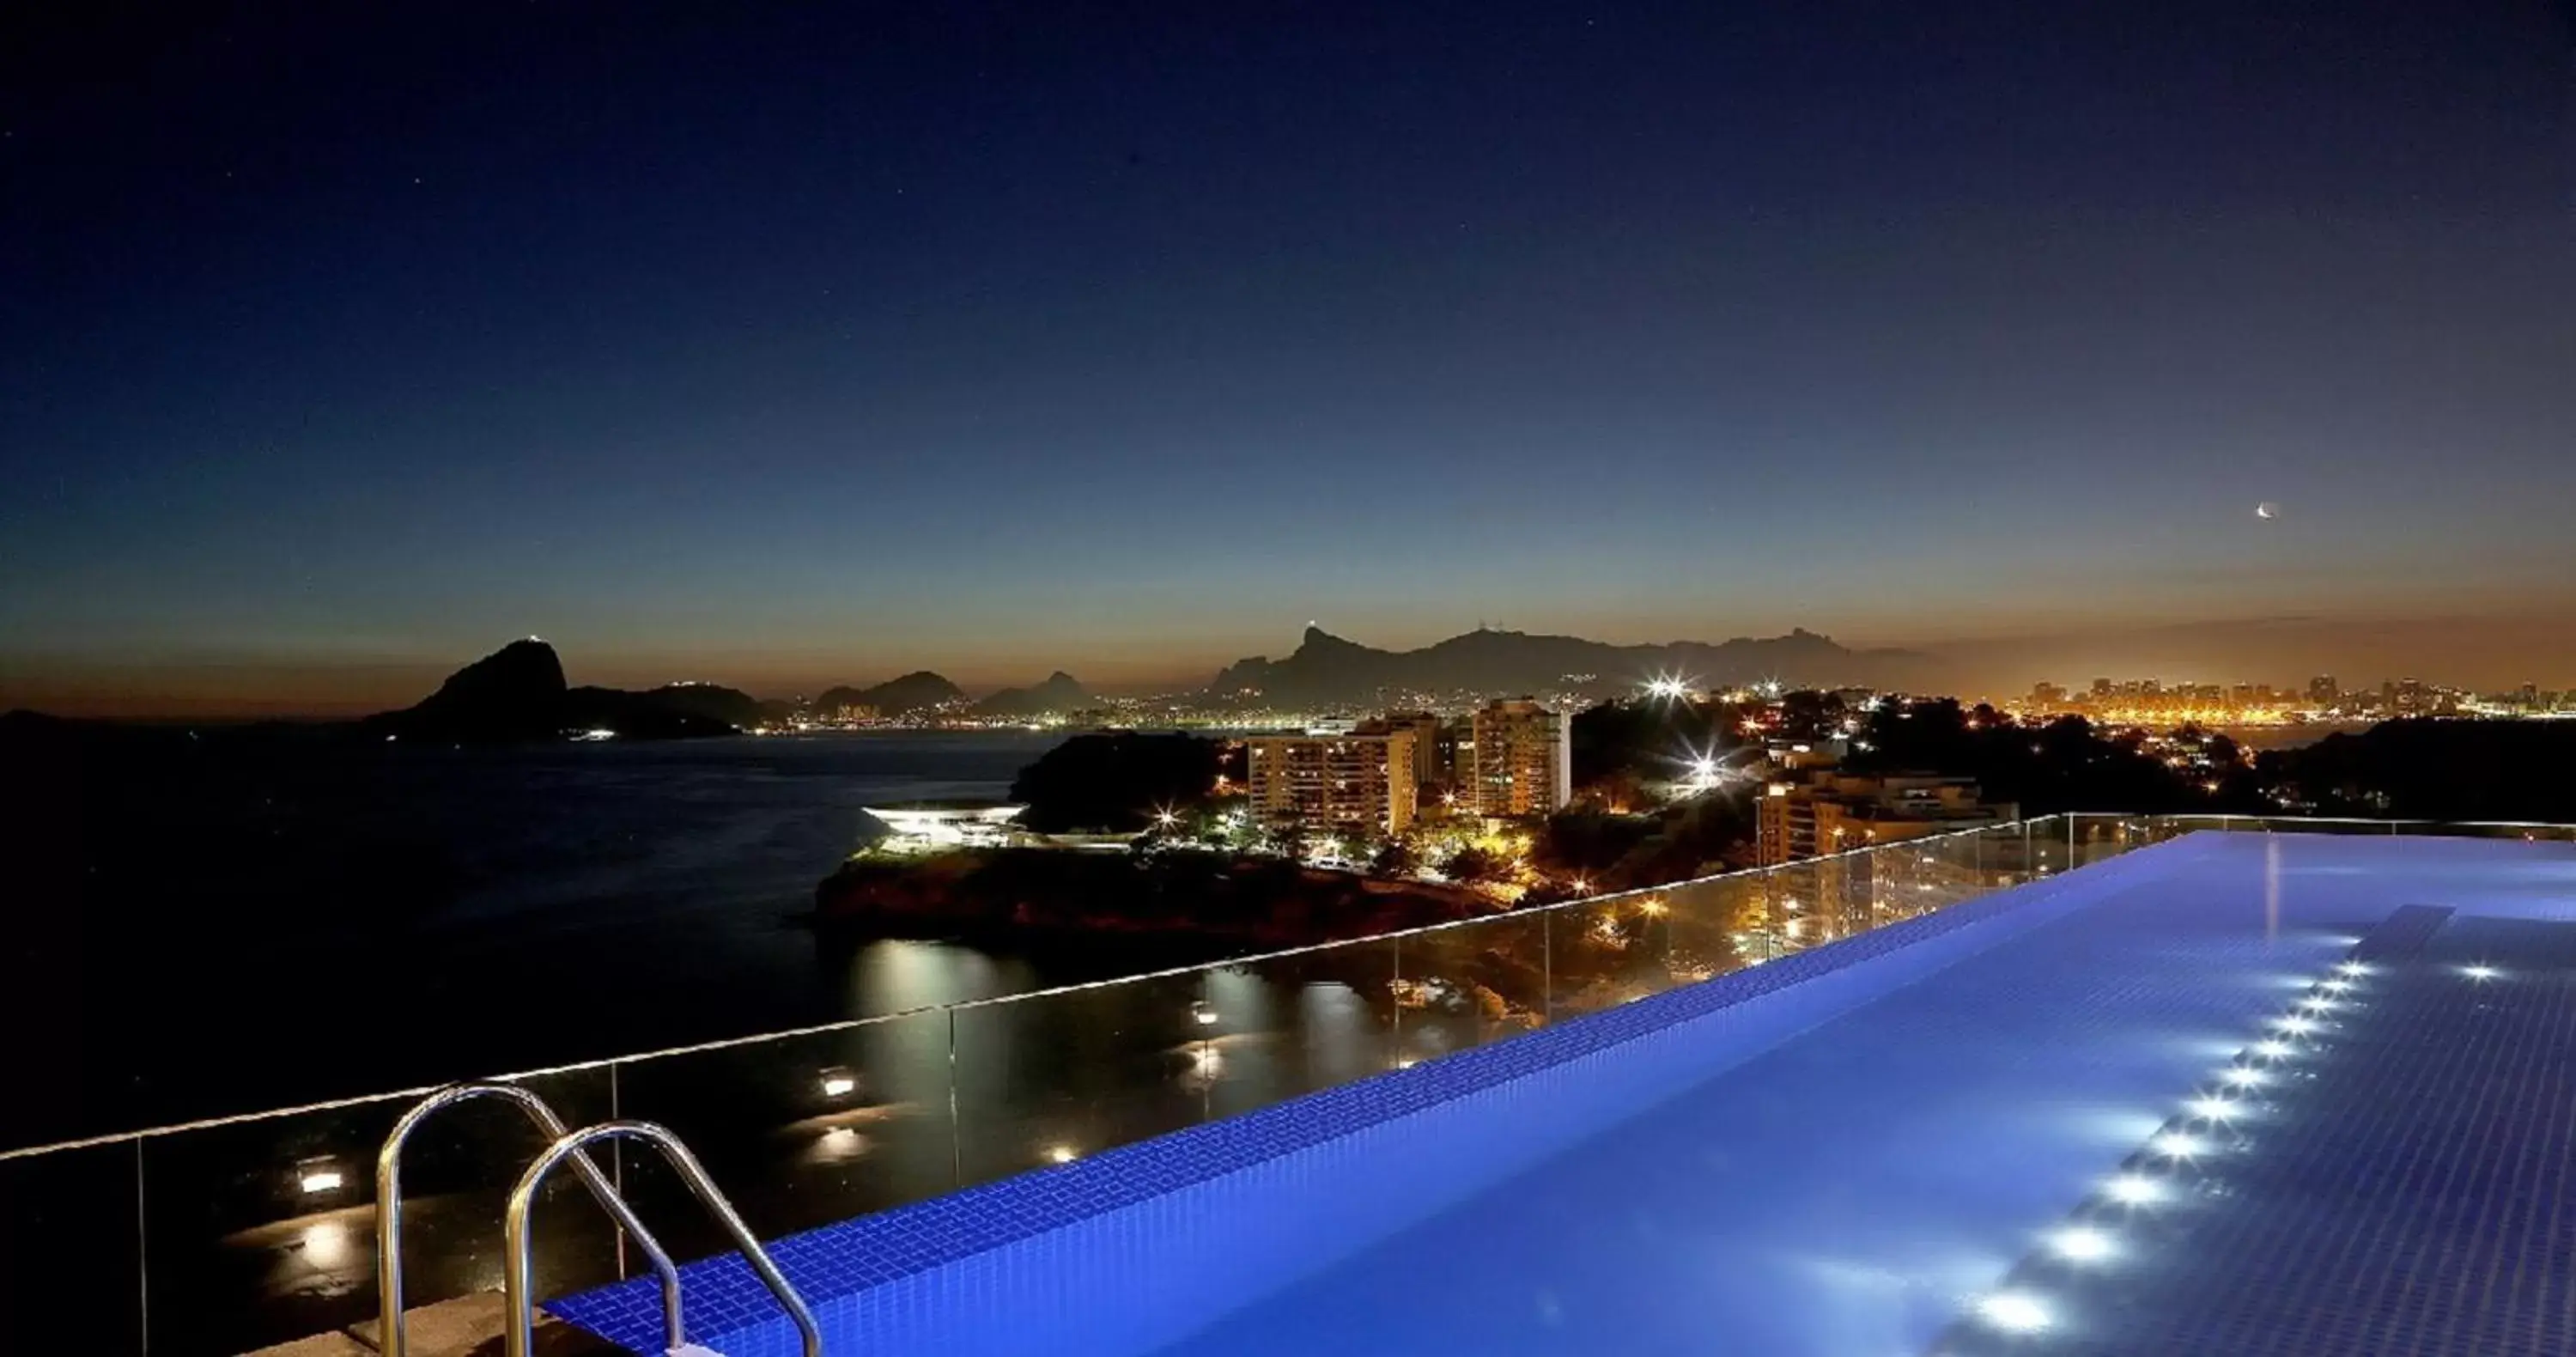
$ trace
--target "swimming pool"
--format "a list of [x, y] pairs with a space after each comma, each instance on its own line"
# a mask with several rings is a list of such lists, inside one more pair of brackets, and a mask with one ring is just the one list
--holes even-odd
[[[2059, 1352], [2558, 1352], [2576, 1349], [2570, 1238], [2560, 1220], [2576, 1101], [2576, 850], [2563, 843], [2200, 834], [1610, 1011], [1049, 1169], [780, 1240], [773, 1253], [815, 1307], [841, 1357], [953, 1354], [1202, 1357], [1356, 1350], [1531, 1354]], [[791, 1335], [740, 1262], [724, 1257], [688, 1270], [693, 1333], [729, 1357], [794, 1352]], [[547, 1308], [614, 1341], [650, 1352], [659, 1332], [648, 1281], [567, 1296]]]

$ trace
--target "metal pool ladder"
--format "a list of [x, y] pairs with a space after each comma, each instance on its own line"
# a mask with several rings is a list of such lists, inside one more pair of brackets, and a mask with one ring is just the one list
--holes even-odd
[[399, 1118], [379, 1150], [376, 1178], [377, 1273], [380, 1302], [379, 1340], [383, 1357], [407, 1357], [403, 1296], [401, 1154], [412, 1133], [433, 1114], [459, 1103], [485, 1097], [507, 1100], [553, 1140], [514, 1190], [505, 1222], [507, 1339], [509, 1357], [527, 1357], [533, 1320], [525, 1226], [526, 1210], [543, 1175], [568, 1157], [594, 1200], [648, 1257], [661, 1283], [667, 1352], [705, 1351], [687, 1348], [677, 1266], [582, 1147], [592, 1140], [629, 1136], [653, 1141], [732, 1237], [800, 1329], [806, 1357], [821, 1357], [820, 1334], [803, 1302], [676, 1136], [649, 1123], [611, 1122], [573, 1134], [544, 1099], [521, 1086], [493, 1081], [452, 1084], [432, 1093]]

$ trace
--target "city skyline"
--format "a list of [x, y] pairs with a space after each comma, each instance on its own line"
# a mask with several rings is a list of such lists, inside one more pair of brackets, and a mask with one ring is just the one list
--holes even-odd
[[2294, 679], [2318, 670], [2491, 686], [2576, 684], [2576, 468], [2568, 31], [2546, 7], [2185, 3], [2134, 14], [2053, 6], [1438, 6], [1186, 15], [961, 9], [916, 14], [509, 11], [28, 17], [0, 56], [1, 505], [0, 706], [112, 715], [331, 715], [398, 705], [512, 635], [555, 638], [580, 681], [633, 686], [694, 677], [777, 694], [929, 667], [986, 688], [1066, 670], [1109, 690], [1173, 686], [1289, 645], [1306, 618], [1374, 646], [1422, 646], [1477, 622], [1631, 643], [1819, 630], [1852, 647], [1934, 651], [1957, 692], [2006, 694], [2099, 671]]
[[[2576, 682], [2470, 676], [2459, 663], [2459, 651], [2430, 669], [2371, 669], [2295, 663], [2314, 643], [2309, 619], [2277, 619], [2272, 625], [2289, 634], [2292, 650], [2268, 668], [2234, 669], [2185, 643], [2164, 643], [2162, 653], [2205, 657], [2138, 666], [2120, 661], [2048, 663], [2036, 657], [2096, 643], [2099, 655], [2123, 652], [2094, 638], [2026, 638], [1925, 650], [1848, 647], [1883, 679], [1863, 682], [1857, 663], [1851, 684], [2001, 703], [2027, 698], [2035, 687], [2058, 686], [2080, 697], [2088, 685], [2104, 680], [2224, 687], [2258, 685], [2303, 692], [2320, 673], [2337, 678], [2346, 692], [2361, 693], [2410, 679], [2473, 693], [2576, 689]], [[70, 687], [48, 688], [0, 678], [0, 710], [25, 708], [62, 716], [115, 719], [336, 719], [404, 707], [428, 693], [473, 655], [377, 664], [360, 670], [221, 670], [178, 699], [176, 686], [129, 695]], [[745, 677], [741, 666], [722, 657], [698, 657], [685, 668], [597, 663], [574, 653], [564, 659], [569, 681], [622, 689], [711, 682], [765, 699], [811, 698], [827, 689], [927, 671], [960, 682], [974, 699], [1028, 684], [1040, 676], [1014, 669], [998, 672], [856, 658], [782, 678]], [[1055, 665], [1106, 698], [1173, 697], [1208, 692], [1217, 667], [1140, 676], [1115, 664]], [[1641, 667], [1633, 674], [1593, 675], [1602, 691], [1650, 690], [1657, 679], [1698, 680]], [[2513, 674], [2520, 655], [2490, 662], [2488, 674]], [[1503, 695], [1509, 684], [1478, 686], [1481, 697]], [[2004, 677], [1969, 682], [1956, 676], [1983, 672]], [[2129, 653], [2158, 654], [2154, 641]], [[1676, 638], [1612, 644], [1663, 644]], [[1402, 701], [1391, 692], [1371, 701]]]

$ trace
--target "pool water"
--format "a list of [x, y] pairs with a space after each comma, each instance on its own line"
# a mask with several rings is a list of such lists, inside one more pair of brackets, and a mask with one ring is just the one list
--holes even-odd
[[[2511, 1202], [2562, 1203], [2576, 1095], [2576, 853], [2562, 843], [2200, 835], [1607, 1013], [1053, 1169], [781, 1241], [776, 1251], [845, 1357], [950, 1354], [1164, 1357], [1366, 1351], [1878, 1357], [1941, 1352], [2543, 1353], [2575, 1350], [2571, 1237], [2554, 1212]], [[796, 1350], [739, 1262], [719, 1258], [690, 1270], [692, 1326], [728, 1357]], [[630, 1283], [549, 1307], [639, 1351], [655, 1337], [649, 1286]], [[2346, 964], [2367, 968], [2287, 1032], [2276, 1022]]]

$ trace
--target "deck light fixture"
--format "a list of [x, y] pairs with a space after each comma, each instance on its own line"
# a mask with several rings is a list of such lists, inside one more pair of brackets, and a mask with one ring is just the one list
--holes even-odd
[[2188, 1159], [2205, 1152], [2207, 1146], [2198, 1138], [2183, 1132], [2175, 1131], [2159, 1135], [2152, 1143], [2152, 1147], [2158, 1154], [2171, 1158]]
[[2124, 1174], [2111, 1180], [2106, 1188], [2107, 1194], [2115, 1201], [2125, 1205], [2143, 1205], [2157, 1202], [2164, 1197], [2164, 1189], [2156, 1180], [2137, 1174]]
[[2068, 1260], [2076, 1262], [2096, 1262], [2109, 1258], [2116, 1250], [2109, 1235], [2100, 1230], [2083, 1226], [2074, 1226], [2058, 1232], [2051, 1241], [2057, 1253]]
[[2049, 1310], [2036, 1298], [2022, 1292], [2000, 1292], [1982, 1298], [1978, 1303], [1978, 1311], [1985, 1320], [1999, 1329], [2014, 1333], [2032, 1333], [2046, 1328], [2050, 1322]]

